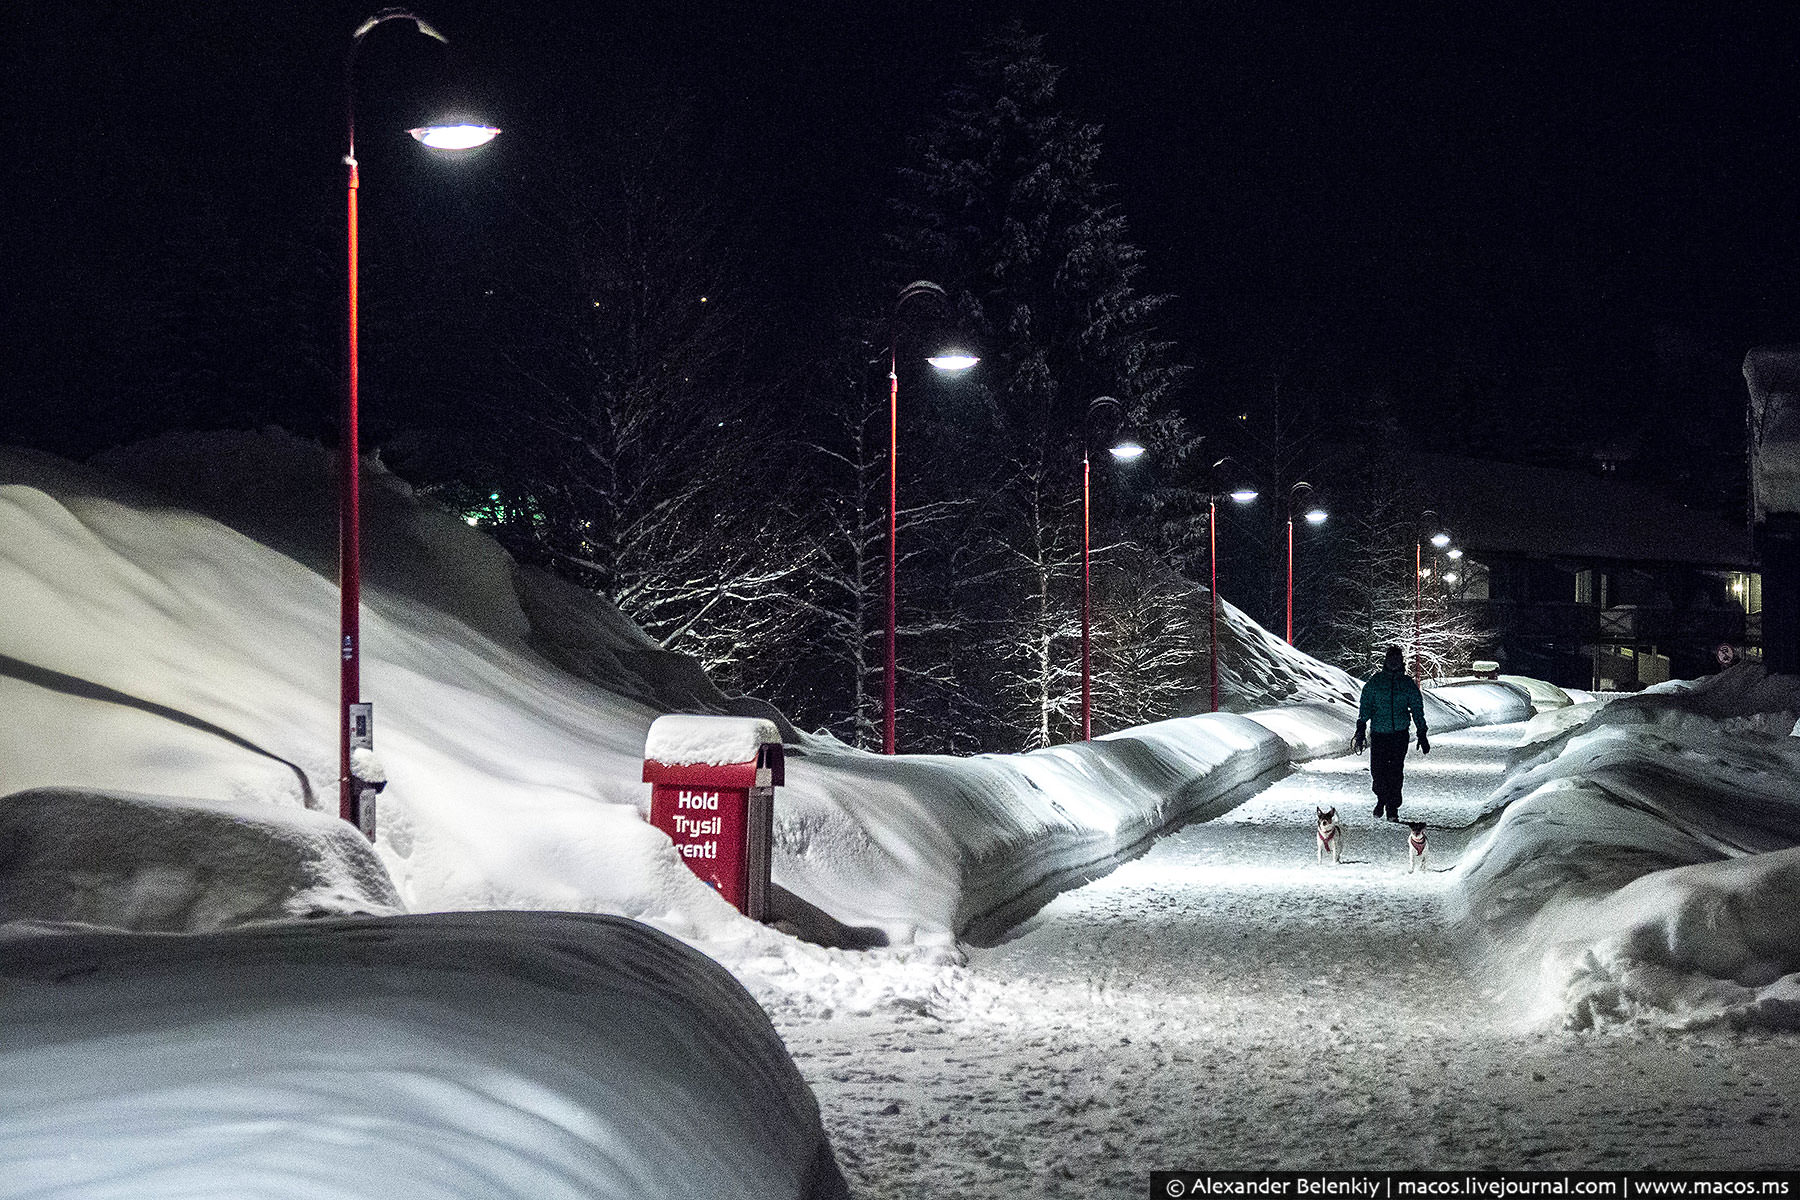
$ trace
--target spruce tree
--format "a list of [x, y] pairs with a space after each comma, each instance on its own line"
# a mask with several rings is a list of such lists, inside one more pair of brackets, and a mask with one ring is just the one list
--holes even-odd
[[966, 450], [946, 457], [934, 490], [937, 498], [966, 497], [980, 510], [938, 561], [957, 564], [950, 591], [976, 611], [945, 651], [982, 667], [972, 687], [986, 695], [987, 749], [1079, 737], [1080, 464], [1090, 402], [1103, 394], [1126, 402], [1126, 422], [1165, 467], [1181, 460], [1192, 443], [1174, 403], [1183, 371], [1154, 324], [1168, 297], [1142, 290], [1143, 254], [1128, 238], [1126, 222], [1101, 175], [1101, 131], [1063, 111], [1056, 95], [1061, 68], [1044, 59], [1041, 39], [1014, 22], [969, 54], [940, 114], [916, 141], [896, 209], [896, 277], [936, 279], [948, 288], [957, 316], [977, 343], [983, 361], [970, 382], [984, 402], [947, 435]]

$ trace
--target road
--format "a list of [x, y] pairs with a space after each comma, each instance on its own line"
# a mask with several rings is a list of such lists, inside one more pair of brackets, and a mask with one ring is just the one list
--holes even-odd
[[[1451, 873], [1520, 727], [1502, 726], [1436, 736], [1430, 757], [1409, 757], [1405, 817], [1433, 824], [1427, 873], [1407, 873], [1404, 827], [1373, 820], [1365, 759], [1348, 756], [1307, 764], [1220, 819], [1183, 828], [1102, 879], [1058, 898], [992, 948], [966, 948], [967, 964], [946, 969], [929, 1004], [867, 1016], [777, 1020], [819, 1100], [845, 1172], [859, 1200], [929, 1197], [1142, 1197], [1151, 1169], [1619, 1168], [1793, 1165], [1800, 1044], [1794, 1037], [1721, 1033], [1678, 1037], [1599, 1035], [1524, 1027], [1492, 998], [1443, 914]], [[1316, 863], [1313, 810], [1334, 804], [1350, 826], [1344, 864]]]

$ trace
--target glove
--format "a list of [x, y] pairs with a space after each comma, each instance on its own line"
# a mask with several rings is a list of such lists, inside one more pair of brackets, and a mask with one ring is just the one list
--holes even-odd
[[1360, 722], [1355, 731], [1352, 744], [1353, 751], [1360, 754], [1366, 749], [1366, 743], [1365, 728]]
[[1417, 739], [1417, 744], [1418, 748], [1422, 754], [1430, 754], [1430, 745], [1427, 736], [1424, 732], [1420, 732]]

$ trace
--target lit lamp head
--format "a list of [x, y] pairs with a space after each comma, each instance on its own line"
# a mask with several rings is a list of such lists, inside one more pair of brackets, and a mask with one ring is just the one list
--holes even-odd
[[1457, 573], [1453, 572], [1446, 572], [1443, 577], [1444, 582], [1448, 585], [1453, 586], [1458, 582], [1459, 577]]
[[1230, 499], [1239, 504], [1246, 504], [1256, 499], [1259, 493], [1255, 489], [1247, 487], [1239, 487], [1228, 493]]
[[1429, 541], [1435, 548], [1442, 549], [1450, 545], [1451, 539], [1450, 535], [1446, 532], [1439, 531], [1431, 535]]
[[1115, 459], [1124, 462], [1135, 460], [1146, 452], [1143, 446], [1134, 441], [1124, 440], [1110, 447], [1110, 452]]
[[409, 130], [410, 135], [422, 144], [433, 149], [452, 151], [465, 151], [484, 145], [493, 140], [501, 131], [496, 127], [465, 122], [464, 124], [423, 126]]
[[1453, 561], [1457, 561], [1462, 559], [1464, 555], [1464, 551], [1460, 548], [1456, 547], [1452, 547], [1447, 552], [1447, 557]]
[[1309, 524], [1317, 526], [1325, 522], [1328, 518], [1328, 513], [1321, 508], [1314, 508], [1304, 514], [1304, 518]]
[[948, 373], [960, 372], [971, 368], [980, 361], [978, 357], [959, 348], [947, 348], [940, 353], [927, 357], [927, 362], [937, 370]]

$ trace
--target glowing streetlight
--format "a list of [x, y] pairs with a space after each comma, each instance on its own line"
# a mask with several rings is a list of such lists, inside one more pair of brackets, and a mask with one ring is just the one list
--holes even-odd
[[[1422, 515], [1420, 528], [1421, 536], [1415, 543], [1415, 624], [1413, 644], [1413, 677], [1422, 680], [1422, 636], [1421, 632], [1423, 580], [1429, 576], [1435, 576], [1437, 569], [1436, 555], [1430, 573], [1425, 570], [1422, 557], [1422, 546], [1427, 539], [1440, 552], [1451, 545], [1452, 537], [1440, 524], [1438, 514], [1432, 510], [1425, 510]], [[1460, 557], [1461, 550], [1450, 550], [1451, 557]]]
[[[381, 10], [355, 28], [345, 62], [345, 91], [347, 194], [347, 364], [339, 447], [340, 721], [339, 817], [359, 826], [372, 841], [375, 834], [374, 812], [365, 812], [362, 791], [352, 769], [352, 746], [372, 748], [372, 711], [360, 701], [360, 542], [358, 392], [358, 303], [359, 293], [358, 214], [359, 177], [355, 146], [355, 65], [363, 39], [375, 28], [390, 20], [410, 20], [421, 34], [447, 44], [447, 38], [415, 14], [398, 8]], [[488, 126], [427, 126], [409, 132], [423, 144], [446, 150], [469, 149], [492, 140], [500, 131]]]
[[[1209, 626], [1209, 662], [1211, 711], [1217, 712], [1219, 707], [1218, 663], [1218, 639], [1217, 635], [1218, 603], [1217, 536], [1217, 502], [1221, 495], [1216, 483], [1218, 469], [1228, 463], [1237, 464], [1228, 455], [1211, 464], [1208, 471], [1210, 611]], [[1257, 499], [1257, 490], [1241, 485], [1224, 494], [1240, 505]]]
[[[884, 754], [896, 754], [897, 596], [897, 466], [898, 396], [897, 353], [899, 319], [904, 307], [924, 297], [947, 311], [950, 304], [943, 288], [935, 282], [920, 280], [909, 284], [898, 293], [890, 322], [890, 472], [886, 654], [884, 689]], [[925, 360], [938, 371], [954, 373], [969, 369], [978, 363], [979, 359], [960, 348], [943, 347]]]
[[[1290, 646], [1294, 644], [1294, 629], [1293, 610], [1294, 602], [1295, 560], [1294, 517], [1296, 502], [1303, 493], [1312, 493], [1313, 487], [1308, 481], [1297, 481], [1289, 490], [1288, 499], [1287, 532], [1286, 640]], [[1308, 524], [1315, 526], [1321, 525], [1329, 516], [1323, 508], [1315, 507], [1303, 514]]]
[[[1082, 698], [1082, 740], [1091, 740], [1091, 682], [1090, 659], [1091, 624], [1091, 475], [1090, 454], [1093, 420], [1096, 413], [1106, 409], [1121, 417], [1123, 413], [1123, 404], [1112, 396], [1100, 396], [1090, 401], [1084, 423], [1083, 450], [1083, 598], [1081, 652]], [[1134, 441], [1122, 438], [1108, 449], [1116, 461], [1131, 462], [1146, 453], [1144, 447]]]
[[408, 130], [410, 135], [425, 146], [435, 149], [454, 151], [473, 149], [491, 142], [502, 131], [492, 126], [469, 124], [458, 124], [421, 127]]

